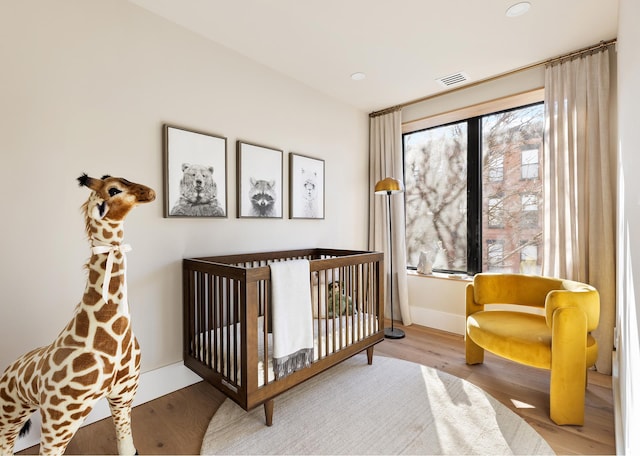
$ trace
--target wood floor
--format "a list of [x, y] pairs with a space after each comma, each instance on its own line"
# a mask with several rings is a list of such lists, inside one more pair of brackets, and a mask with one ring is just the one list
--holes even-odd
[[[586, 394], [585, 426], [556, 426], [548, 417], [548, 401], [549, 373], [545, 371], [512, 363], [487, 353], [483, 365], [469, 366], [464, 363], [464, 344], [462, 336], [414, 325], [407, 327], [396, 325], [407, 333], [404, 339], [383, 341], [375, 347], [375, 356], [390, 356], [430, 366], [464, 379], [482, 388], [519, 415], [541, 434], [557, 454], [615, 454], [613, 403], [610, 377], [594, 372], [589, 372], [589, 384]], [[140, 454], [198, 454], [203, 436], [212, 416], [224, 399], [223, 395], [210, 385], [201, 382], [139, 406], [133, 410], [133, 429], [136, 445]], [[66, 454], [117, 454], [114, 431], [110, 418], [80, 429], [68, 447]], [[37, 454], [38, 446], [23, 451], [19, 454]], [[277, 421], [277, 398], [273, 418]]]

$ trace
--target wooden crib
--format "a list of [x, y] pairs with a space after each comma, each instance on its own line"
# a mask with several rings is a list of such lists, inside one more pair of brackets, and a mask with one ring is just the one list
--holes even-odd
[[[348, 358], [366, 349], [369, 365], [372, 361], [373, 346], [384, 339], [383, 254], [375, 252], [328, 249], [307, 249], [262, 253], [229, 255], [187, 259], [183, 260], [183, 312], [184, 328], [183, 349], [185, 365], [248, 411], [263, 403], [267, 426], [272, 424], [274, 398], [285, 391]], [[314, 332], [314, 358], [310, 366], [279, 379], [274, 379], [271, 360], [272, 338], [270, 331], [270, 262], [303, 259], [309, 260]]]

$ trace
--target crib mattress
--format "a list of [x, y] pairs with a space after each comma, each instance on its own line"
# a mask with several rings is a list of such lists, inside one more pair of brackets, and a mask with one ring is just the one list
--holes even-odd
[[[353, 341], [353, 335], [357, 334], [356, 340], [360, 340], [378, 330], [378, 324], [376, 319], [372, 330], [370, 326], [370, 316], [364, 312], [359, 314], [332, 318], [313, 319], [314, 338], [314, 362], [350, 345]], [[241, 344], [240, 323], [231, 326], [232, 330], [227, 326], [199, 334], [199, 343], [200, 359], [209, 361], [217, 372], [221, 373], [227, 378], [235, 378], [231, 374], [235, 371], [238, 386], [241, 382], [241, 366], [239, 361]], [[257, 346], [258, 364], [258, 387], [265, 385], [265, 343], [263, 317], [258, 318], [258, 342]], [[268, 352], [266, 357], [267, 365], [267, 382], [272, 382], [275, 378], [272, 363], [272, 352], [273, 346], [272, 335], [268, 332], [267, 339]], [[214, 350], [217, 356], [213, 356]], [[233, 364], [237, 360], [237, 365]]]

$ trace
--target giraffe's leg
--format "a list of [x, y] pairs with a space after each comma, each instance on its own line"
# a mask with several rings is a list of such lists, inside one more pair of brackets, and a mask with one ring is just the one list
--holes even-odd
[[18, 437], [20, 432], [32, 413], [37, 409], [22, 400], [18, 385], [19, 381], [17, 374], [19, 364], [17, 362], [12, 365], [13, 369], [9, 368], [5, 372], [0, 379], [0, 455], [8, 454], [12, 454], [15, 442]]
[[128, 401], [122, 402], [118, 399], [114, 399], [108, 398], [117, 438], [118, 452], [121, 455], [133, 455], [138, 454], [134, 444], [131, 428], [131, 417], [132, 401]]
[[34, 382], [36, 367], [44, 348], [38, 348], [23, 355], [8, 366], [0, 378], [0, 455], [12, 454], [15, 442], [20, 432], [32, 413], [37, 410], [37, 382]]
[[80, 404], [74, 401], [62, 401], [54, 407], [43, 405], [40, 409], [40, 413], [42, 421], [39, 454], [42, 455], [62, 455], [73, 437], [95, 405], [98, 399], [86, 399]]
[[118, 448], [119, 455], [132, 455], [137, 454], [133, 439], [131, 425], [131, 414], [132, 404], [138, 387], [140, 360], [140, 353], [138, 344], [134, 337], [134, 342], [130, 347], [128, 356], [130, 361], [118, 374], [118, 381], [107, 395], [107, 399], [110, 407], [116, 433]]
[[[15, 442], [20, 432], [30, 416], [36, 409], [32, 409], [26, 406], [16, 405], [9, 405], [3, 396], [2, 398], [2, 413], [0, 413], [0, 455], [13, 454]], [[6, 413], [7, 410], [12, 410], [12, 413]], [[0, 396], [3, 394], [0, 391]]]

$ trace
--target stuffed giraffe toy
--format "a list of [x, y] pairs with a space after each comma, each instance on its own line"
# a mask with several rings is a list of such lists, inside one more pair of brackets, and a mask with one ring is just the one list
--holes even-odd
[[154, 201], [155, 193], [151, 188], [119, 178], [104, 176], [100, 179], [83, 175], [77, 180], [92, 191], [83, 208], [92, 254], [87, 265], [88, 277], [84, 294], [71, 321], [50, 345], [29, 352], [10, 365], [0, 379], [0, 454], [13, 454], [15, 440], [24, 429], [28, 430], [29, 416], [39, 408], [42, 424], [39, 450], [41, 454], [63, 454], [69, 442], [99, 399], [107, 397], [115, 427], [119, 454], [136, 454], [131, 429], [131, 408], [138, 384], [140, 361], [140, 348], [132, 332], [127, 299], [125, 253], [131, 248], [123, 243], [123, 222], [130, 210], [139, 204]]

